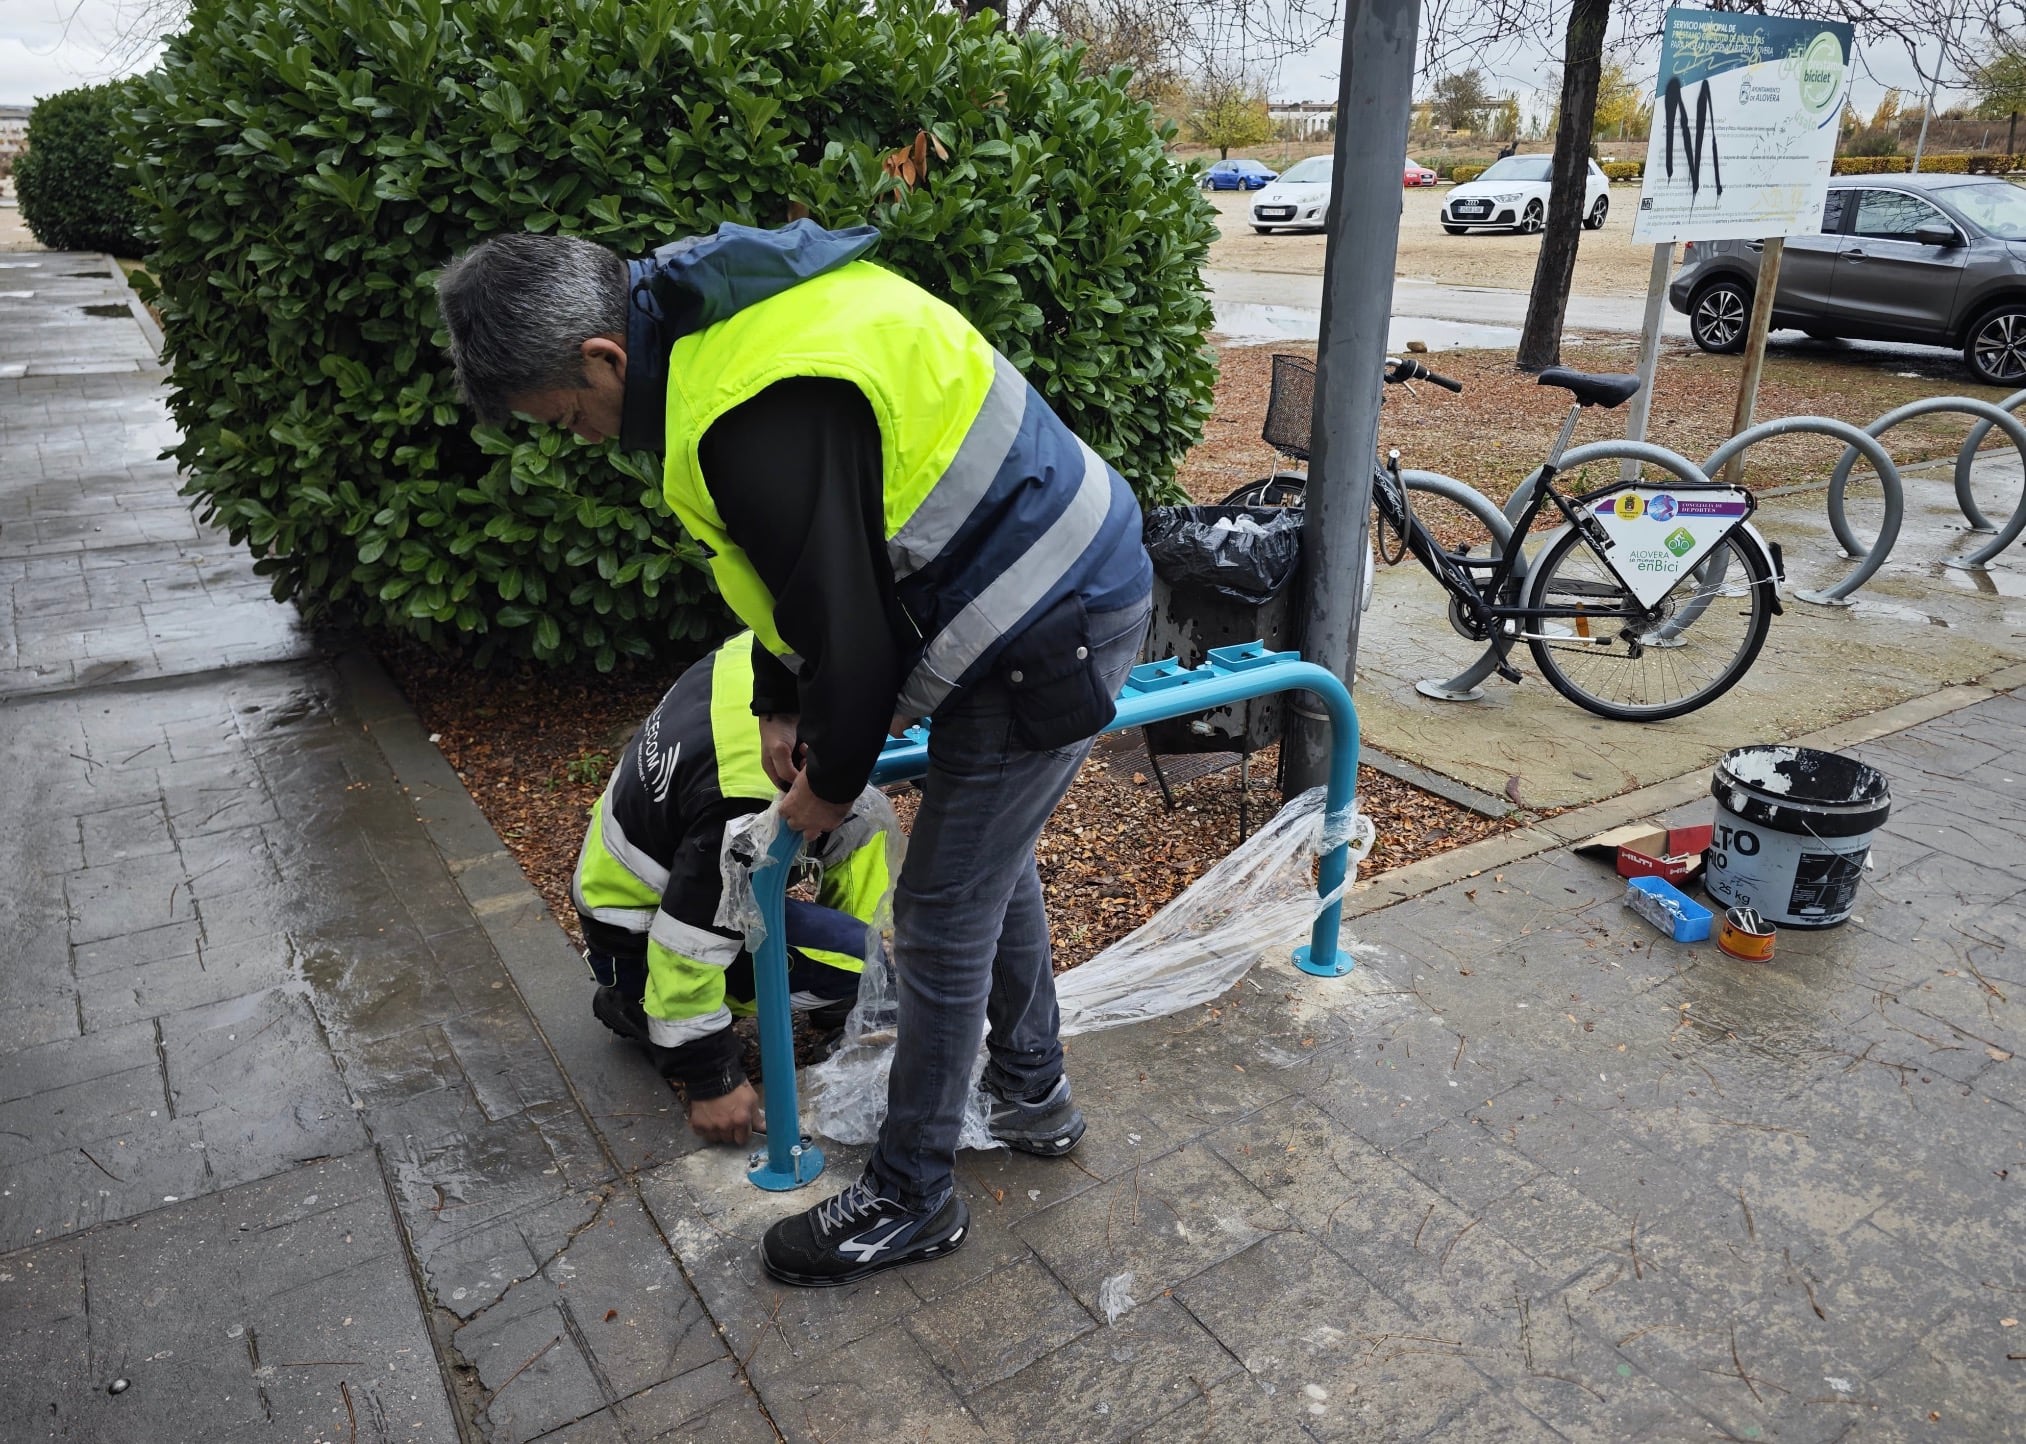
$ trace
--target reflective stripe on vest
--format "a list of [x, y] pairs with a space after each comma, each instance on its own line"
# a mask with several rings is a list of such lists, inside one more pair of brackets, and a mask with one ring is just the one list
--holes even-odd
[[600, 840], [609, 854], [629, 872], [658, 900], [667, 885], [668, 870], [626, 837], [612, 810], [610, 797], [617, 780], [616, 775], [599, 802]]
[[1109, 530], [1137, 535], [1138, 511], [1122, 481], [1054, 415], [1040, 395], [955, 310], [912, 283], [861, 260], [772, 296], [675, 343], [670, 359], [664, 495], [684, 525], [708, 549], [723, 598], [777, 656], [787, 651], [774, 622], [775, 600], [723, 523], [705, 484], [696, 452], [715, 419], [788, 376], [849, 380], [866, 396], [882, 432], [885, 537], [901, 599], [925, 639], [921, 660], [899, 694], [902, 713], [930, 714], [1008, 635], [1074, 584], [1094, 543]]
[[649, 934], [652, 942], [679, 956], [722, 969], [736, 961], [744, 946], [742, 939], [726, 937], [680, 920], [662, 911], [655, 918]]

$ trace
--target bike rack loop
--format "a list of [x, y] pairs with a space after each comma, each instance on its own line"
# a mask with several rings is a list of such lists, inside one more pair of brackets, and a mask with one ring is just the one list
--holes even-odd
[[[1294, 964], [1305, 973], [1331, 978], [1351, 971], [1354, 962], [1338, 946], [1343, 891], [1349, 865], [1348, 832], [1355, 796], [1360, 727], [1350, 694], [1341, 678], [1292, 652], [1274, 652], [1255, 642], [1210, 650], [1204, 665], [1185, 670], [1175, 658], [1134, 667], [1120, 694], [1110, 733], [1279, 692], [1308, 691], [1321, 697], [1331, 722], [1331, 755], [1322, 828], [1323, 839], [1343, 835], [1320, 859], [1318, 883], [1319, 908], [1308, 943], [1295, 949]], [[825, 1167], [822, 1150], [801, 1132], [787, 979], [784, 904], [792, 863], [804, 840], [783, 827], [751, 877], [765, 933], [754, 951], [756, 999], [768, 1134], [765, 1154], [754, 1153], [748, 1180], [768, 1191], [789, 1191], [813, 1181]], [[918, 778], [929, 768], [927, 728], [915, 727], [904, 738], [889, 740], [871, 775], [876, 786]]]
[[[1905, 421], [1921, 415], [1945, 412], [1968, 414], [2005, 431], [2026, 464], [2026, 426], [2008, 412], [1989, 403], [1965, 397], [1937, 397], [1915, 401], [1895, 409], [1873, 421], [1864, 431], [1874, 438]], [[1987, 544], [1966, 558], [1945, 558], [1942, 565], [1965, 570], [1979, 570], [2013, 543], [2026, 527], [2026, 490], [2003, 529]], [[1854, 551], [1843, 516], [1843, 490], [1857, 453], [1847, 450], [1832, 475], [1829, 494], [1831, 523], [1846, 551]], [[1959, 452], [1957, 474], [1957, 502], [1974, 530], [1990, 526], [1967, 491], [1967, 472]]]
[[[1464, 483], [1441, 474], [1417, 470], [1401, 470], [1401, 479], [1408, 489], [1438, 496], [1464, 508], [1487, 528], [1501, 554], [1513, 544], [1513, 530], [1510, 521], [1488, 497]], [[1482, 697], [1481, 683], [1495, 671], [1511, 643], [1493, 641], [1475, 663], [1447, 681], [1427, 679], [1415, 683], [1416, 691], [1425, 696], [1444, 701], [1472, 701]], [[1515, 577], [1524, 578], [1527, 567], [1523, 547], [1515, 567]]]
[[[1729, 461], [1759, 442], [1783, 434], [1821, 434], [1846, 442], [1846, 450], [1830, 485], [1828, 511], [1831, 526], [1844, 553], [1863, 564], [1831, 588], [1793, 592], [1798, 599], [1818, 605], [1839, 606], [1881, 568], [1895, 542], [1903, 520], [1904, 504], [1903, 486], [1895, 464], [1871, 430], [1861, 430], [1846, 422], [1831, 418], [1806, 416], [1776, 419], [1755, 425], [1724, 442], [1702, 464], [1707, 475], [1716, 475]], [[1845, 482], [1856, 457], [1861, 453], [1878, 473], [1886, 508], [1877, 539], [1867, 548], [1859, 544], [1849, 529], [1842, 502]]]
[[[1958, 455], [1954, 478], [1959, 507], [1970, 522], [1973, 531], [1994, 532], [1998, 529], [1984, 517], [1970, 490], [1970, 475], [1976, 453], [1996, 423], [1985, 417], [1974, 425]], [[2026, 390], [2021, 390], [1995, 404], [2000, 411], [2015, 413], [2026, 400]]]

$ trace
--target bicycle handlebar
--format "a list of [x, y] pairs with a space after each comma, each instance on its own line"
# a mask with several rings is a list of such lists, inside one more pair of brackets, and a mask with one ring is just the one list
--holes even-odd
[[1421, 363], [1410, 358], [1389, 358], [1389, 364], [1385, 374], [1386, 384], [1400, 384], [1414, 380], [1424, 380], [1456, 394], [1461, 394], [1464, 388], [1461, 383], [1431, 370]]

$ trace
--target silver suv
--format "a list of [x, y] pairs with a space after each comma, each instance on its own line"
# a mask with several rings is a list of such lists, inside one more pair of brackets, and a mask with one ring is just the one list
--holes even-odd
[[[1772, 327], [1798, 329], [1814, 337], [1883, 340], [1959, 348], [1979, 381], [2009, 388], [2026, 387], [2026, 187], [1992, 177], [1926, 174], [1835, 178], [1828, 193], [1820, 233], [1787, 238], [1775, 296]], [[1758, 241], [1690, 242], [1668, 295], [1675, 310], [1688, 314], [1692, 338], [1705, 352], [1736, 352], [1745, 342], [1761, 247]]]

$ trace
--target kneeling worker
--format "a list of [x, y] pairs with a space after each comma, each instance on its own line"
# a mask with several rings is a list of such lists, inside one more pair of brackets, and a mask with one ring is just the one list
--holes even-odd
[[[738, 934], [713, 925], [721, 896], [720, 845], [727, 823], [764, 809], [779, 792], [762, 766], [761, 724], [753, 714], [753, 633], [743, 632], [682, 674], [630, 742], [592, 814], [571, 887], [597, 983], [593, 1012], [613, 1031], [642, 1043], [665, 1078], [683, 1085], [692, 1129], [710, 1142], [743, 1143], [754, 1126], [759, 1097], [743, 1070], [733, 1015], [751, 1016], [755, 994], [752, 957]], [[864, 960], [876, 942], [870, 923], [888, 884], [886, 836], [860, 812], [854, 812], [814, 852], [823, 874], [816, 903], [789, 899], [786, 918], [791, 1002], [824, 1025], [840, 1026], [856, 994]]]

